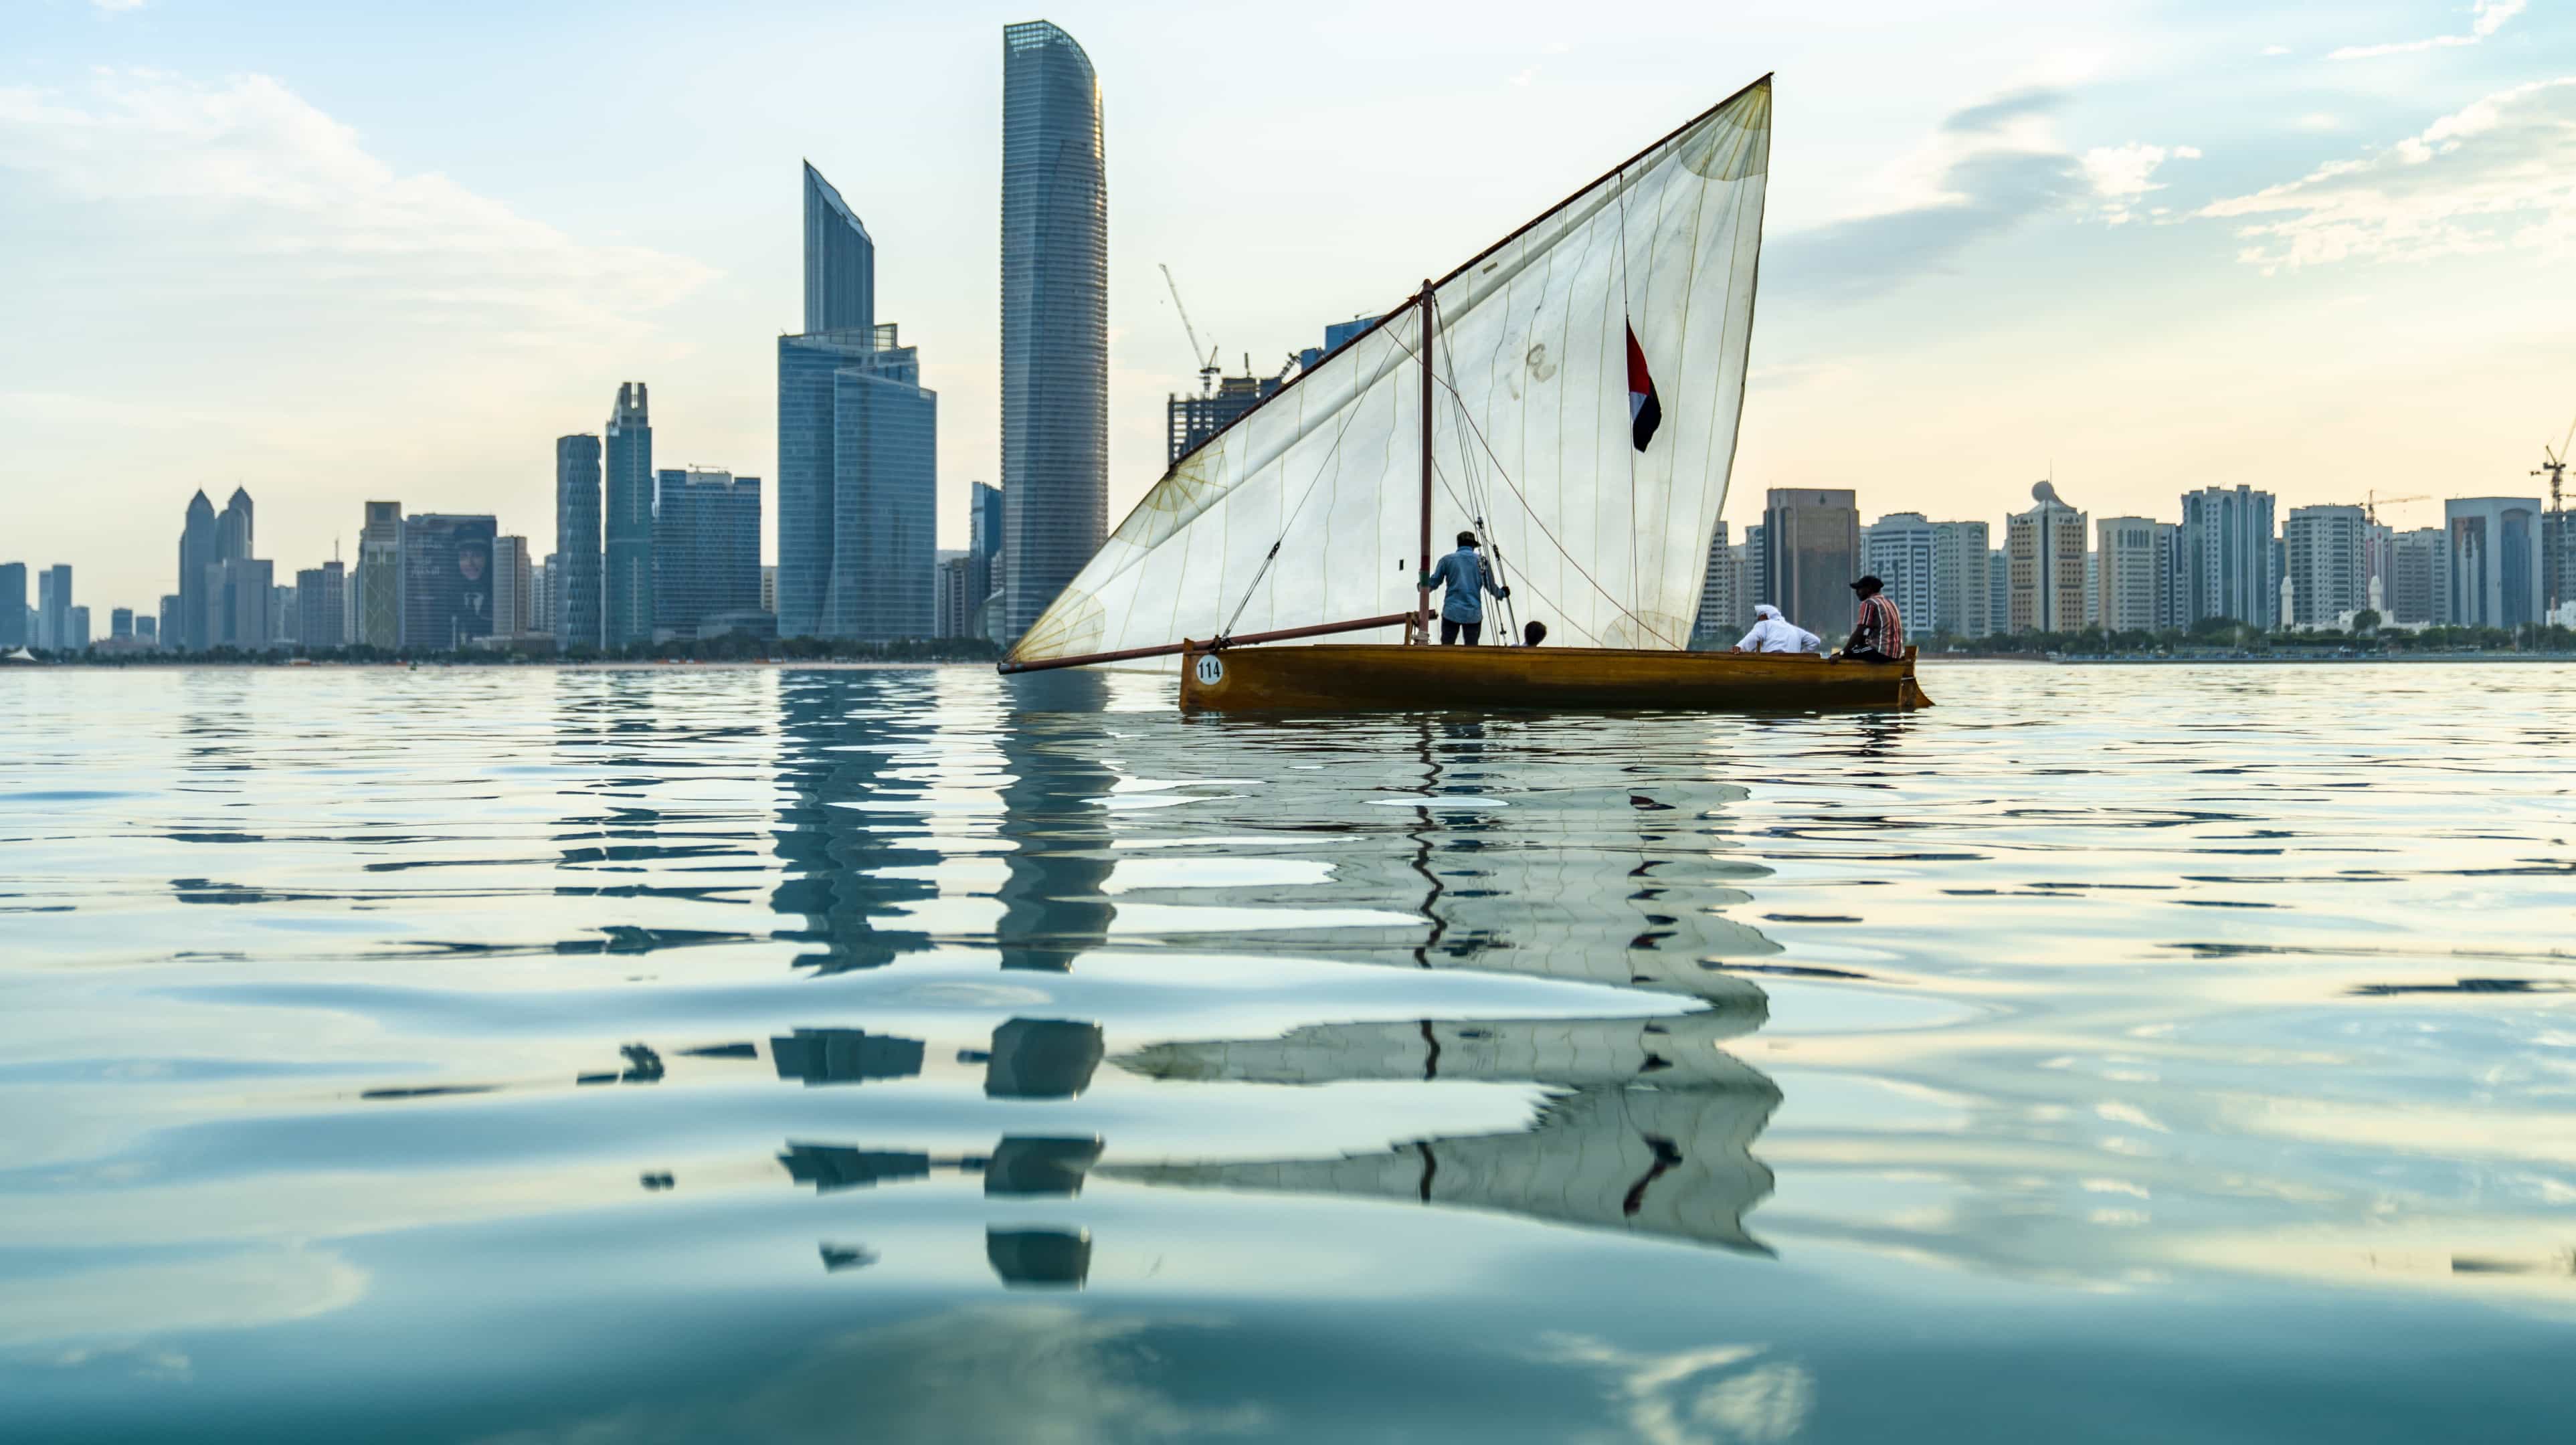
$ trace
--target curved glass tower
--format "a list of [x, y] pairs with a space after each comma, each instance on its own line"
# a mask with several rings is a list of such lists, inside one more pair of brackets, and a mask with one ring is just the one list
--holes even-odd
[[803, 166], [804, 268], [804, 332], [808, 334], [845, 330], [866, 330], [873, 327], [873, 245], [864, 225], [832, 185], [808, 162]]
[[1005, 628], [1009, 640], [1020, 636], [1091, 557], [1104, 538], [1106, 519], [1106, 201], [1099, 90], [1093, 66], [1074, 39], [1049, 22], [1006, 26], [1001, 226], [1002, 438]]

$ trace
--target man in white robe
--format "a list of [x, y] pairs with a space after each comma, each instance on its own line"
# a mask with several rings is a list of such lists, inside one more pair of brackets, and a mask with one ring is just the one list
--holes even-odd
[[1736, 652], [1783, 653], [1815, 653], [1821, 645], [1821, 638], [1787, 621], [1775, 605], [1760, 604], [1756, 606], [1757, 621], [1732, 650]]

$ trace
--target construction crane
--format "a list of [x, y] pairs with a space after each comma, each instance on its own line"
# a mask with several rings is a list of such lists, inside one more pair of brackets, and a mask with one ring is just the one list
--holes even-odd
[[[2566, 599], [2564, 595], [2571, 566], [2568, 550], [2571, 540], [2563, 503], [2562, 486], [2569, 443], [2576, 440], [2576, 421], [2572, 421], [2556, 450], [2544, 445], [2544, 464], [2530, 473], [2533, 477], [2547, 476], [2549, 484], [2549, 501], [2544, 532], [2546, 603], [2549, 612], [2554, 615]], [[2555, 557], [2545, 556], [2553, 543]]]
[[1214, 395], [1221, 370], [1217, 363], [1217, 348], [1213, 343], [1208, 347], [1202, 361], [1198, 337], [1188, 316], [1174, 277], [1167, 264], [1157, 263], [1162, 272], [1190, 343], [1193, 360], [1197, 364], [1202, 395]]
[[2364, 506], [2366, 521], [2371, 526], [2377, 527], [2376, 506], [2382, 503], [2395, 504], [2431, 500], [2430, 496], [2422, 495], [2398, 496], [2382, 498], [2373, 491], [2367, 493]]

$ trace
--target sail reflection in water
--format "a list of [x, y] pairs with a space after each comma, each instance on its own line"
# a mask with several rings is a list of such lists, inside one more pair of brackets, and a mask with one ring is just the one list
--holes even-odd
[[1620, 1229], [1762, 1254], [1771, 1252], [1745, 1230], [1744, 1217], [1771, 1190], [1772, 1172], [1748, 1152], [1782, 1097], [1766, 1076], [1717, 1049], [1717, 1042], [1760, 1026], [1759, 1008], [1700, 1012], [1659, 1019], [1486, 1021], [1411, 1025], [1360, 1024], [1311, 1026], [1276, 1040], [1161, 1044], [1116, 1060], [1120, 1067], [1159, 1078], [1307, 1084], [1366, 1079], [1524, 1081], [1567, 1088], [1544, 1103], [1527, 1132], [1413, 1141], [1379, 1153], [1333, 1158], [1103, 1166], [1103, 1177], [1148, 1184], [1369, 1197], [1502, 1212], [1585, 1226]]

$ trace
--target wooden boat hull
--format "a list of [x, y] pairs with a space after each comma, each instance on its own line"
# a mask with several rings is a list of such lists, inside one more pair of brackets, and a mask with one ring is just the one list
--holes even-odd
[[1746, 654], [1604, 649], [1326, 644], [1187, 651], [1183, 656], [1180, 704], [1184, 710], [1224, 710], [1675, 709], [1719, 711], [1912, 709], [1932, 705], [1915, 681], [1914, 651], [1898, 664], [1839, 662], [1804, 654]]

